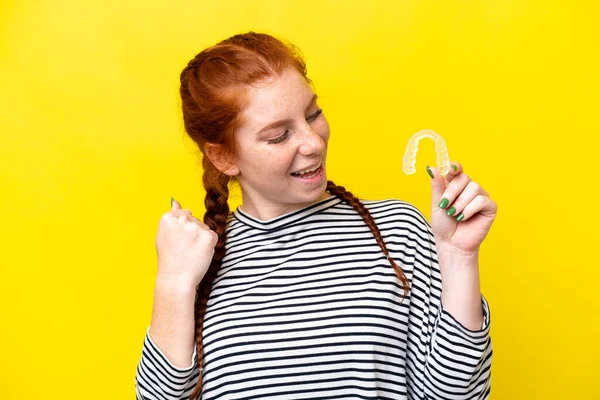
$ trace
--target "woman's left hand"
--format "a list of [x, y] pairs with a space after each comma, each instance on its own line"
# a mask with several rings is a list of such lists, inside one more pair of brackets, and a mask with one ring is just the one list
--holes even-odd
[[481, 244], [487, 235], [497, 214], [497, 205], [480, 185], [470, 179], [463, 171], [462, 164], [452, 161], [451, 167], [444, 178], [436, 168], [431, 167], [432, 183], [432, 198], [431, 225], [438, 249], [458, 252], [462, 254], [477, 254]]

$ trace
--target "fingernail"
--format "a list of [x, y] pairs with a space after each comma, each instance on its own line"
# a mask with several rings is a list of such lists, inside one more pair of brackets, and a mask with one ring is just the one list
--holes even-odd
[[452, 207], [446, 211], [446, 213], [448, 216], [452, 216], [456, 211], [455, 207]]
[[434, 178], [433, 174], [429, 166], [427, 164], [426, 168], [429, 175], [432, 179]]
[[438, 207], [443, 209], [447, 207], [449, 203], [449, 200], [447, 198], [443, 198], [438, 205]]
[[464, 219], [464, 215], [462, 212], [456, 219], [457, 222], [459, 222], [463, 220]]
[[174, 199], [172, 196], [170, 201], [171, 203], [171, 209], [173, 207], [173, 203]]
[[453, 164], [451, 166], [454, 171], [457, 171], [457, 166]]

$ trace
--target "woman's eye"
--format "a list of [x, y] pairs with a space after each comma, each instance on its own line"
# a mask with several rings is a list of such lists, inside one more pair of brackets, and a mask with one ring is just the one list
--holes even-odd
[[285, 132], [276, 138], [267, 142], [270, 144], [275, 144], [283, 142], [288, 136], [289, 132], [287, 129]]
[[307, 118], [307, 121], [311, 122], [315, 120], [323, 111], [322, 108], [318, 110], [313, 114]]
[[[286, 130], [286, 131], [276, 138], [267, 142], [270, 144], [277, 144], [282, 142], [286, 140], [289, 135], [289, 130]], [[319, 109], [313, 114], [307, 117], [307, 122], [311, 122], [315, 120], [322, 114], [323, 110]]]

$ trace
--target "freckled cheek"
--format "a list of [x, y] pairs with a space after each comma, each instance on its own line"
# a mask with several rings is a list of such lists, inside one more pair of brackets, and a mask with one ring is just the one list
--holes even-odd
[[255, 152], [255, 169], [261, 172], [276, 175], [287, 175], [293, 160], [293, 153], [285, 152], [281, 148], [280, 151], [270, 152]]

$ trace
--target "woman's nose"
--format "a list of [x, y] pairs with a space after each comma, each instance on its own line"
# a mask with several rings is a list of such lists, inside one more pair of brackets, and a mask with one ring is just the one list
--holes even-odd
[[325, 147], [325, 143], [322, 137], [308, 124], [303, 130], [300, 136], [300, 143], [299, 150], [300, 154], [305, 155], [309, 155], [321, 153]]

